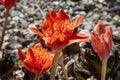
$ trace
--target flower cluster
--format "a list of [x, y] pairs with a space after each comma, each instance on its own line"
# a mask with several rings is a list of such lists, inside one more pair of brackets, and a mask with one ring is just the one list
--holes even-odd
[[[107, 57], [109, 57], [112, 45], [112, 31], [111, 27], [106, 27], [102, 21], [99, 21], [95, 28], [91, 33], [91, 35], [86, 31], [85, 30], [81, 30], [74, 33], [74, 29], [78, 27], [81, 23], [82, 25], [83, 17], [83, 16], [78, 17], [78, 18], [74, 23], [74, 24], [72, 23], [70, 18], [69, 17], [64, 11], [63, 9], [60, 9], [58, 13], [54, 13], [56, 12], [52, 9], [49, 13], [47, 13], [45, 21], [43, 23], [42, 27], [42, 31], [40, 31], [35, 27], [30, 27], [30, 31], [31, 30], [34, 32], [41, 38], [45, 41], [46, 45], [47, 46], [51, 48], [51, 49], [56, 51], [57, 50], [61, 50], [65, 48], [67, 46], [75, 42], [86, 42], [90, 40], [91, 38], [91, 42], [94, 49], [98, 54], [101, 60], [102, 61], [109, 58]], [[47, 54], [43, 54], [42, 50], [37, 50], [37, 54], [36, 56], [35, 48], [35, 46], [33, 49], [29, 49], [27, 54], [25, 58], [23, 54], [23, 53], [19, 48], [19, 53], [22, 60], [24, 60], [23, 62], [25, 66], [28, 70], [32, 71], [40, 75], [44, 73], [52, 64], [53, 58], [51, 53], [43, 52]], [[44, 56], [44, 55], [49, 56], [45, 58], [41, 58], [39, 57]], [[47, 64], [47, 66], [46, 67], [46, 62], [51, 64]], [[47, 61], [40, 63], [45, 60]], [[98, 42], [100, 43], [98, 46]], [[39, 63], [41, 64], [35, 64], [38, 63]], [[34, 64], [34, 66], [31, 65]], [[38, 66], [40, 67], [35, 67]], [[27, 57], [28, 55], [28, 59]], [[40, 54], [42, 55], [39, 55]], [[37, 59], [34, 59], [35, 58]], [[48, 60], [49, 59], [51, 60]]]
[[[67, 14], [65, 13], [63, 9], [60, 9], [58, 13], [56, 13], [54, 12], [56, 11], [52, 10], [48, 13], [47, 14], [46, 19], [43, 23], [42, 28], [42, 32], [41, 32], [35, 27], [30, 27], [31, 30], [40, 36], [40, 38], [41, 38], [45, 41], [46, 45], [52, 49], [53, 50], [54, 50], [53, 52], [57, 50], [60, 50], [66, 47], [66, 46], [71, 44], [75, 42], [84, 42], [89, 41], [90, 37], [88, 32], [84, 30], [79, 31], [75, 33], [73, 33], [75, 28], [79, 26], [82, 22], [83, 20], [83, 16], [81, 16], [76, 20], [74, 24], [72, 24], [71, 20]], [[51, 53], [49, 51], [49, 53], [44, 50], [39, 49], [40, 47], [39, 45], [38, 47], [38, 43], [36, 48], [36, 45], [33, 49], [29, 48], [27, 53], [26, 55], [19, 49], [18, 49], [20, 57], [23, 61], [24, 66], [29, 70], [41, 76], [41, 74], [42, 74], [47, 70], [45, 69], [49, 69], [49, 68], [52, 64], [53, 58]], [[43, 61], [45, 62], [40, 62]], [[50, 64], [45, 64], [48, 63]]]
[[[22, 65], [30, 71], [31, 71], [40, 76], [42, 76], [52, 65], [53, 67], [53, 75], [55, 75], [55, 71], [54, 71], [56, 67], [57, 61], [54, 60], [58, 60], [62, 55], [60, 51], [70, 44], [77, 42], [86, 42], [91, 40], [91, 45], [92, 43], [93, 48], [98, 55], [100, 59], [102, 62], [102, 76], [101, 80], [105, 80], [106, 66], [108, 58], [109, 58], [112, 46], [112, 28], [104, 25], [103, 21], [99, 21], [93, 31], [92, 31], [90, 35], [89, 32], [85, 30], [79, 30], [75, 32], [75, 29], [81, 25], [83, 21], [84, 16], [79, 16], [75, 22], [73, 24], [71, 18], [65, 13], [63, 9], [61, 9], [56, 13], [53, 9], [48, 13], [46, 14], [46, 18], [43, 23], [42, 25], [42, 29], [41, 31], [35, 27], [30, 27], [30, 30], [37, 34], [37, 35], [45, 41], [45, 45], [48, 47], [50, 47], [52, 51], [49, 51], [43, 47], [40, 43], [34, 44], [36, 45], [32, 48], [28, 48], [28, 50], [25, 54], [20, 48], [18, 48], [18, 52], [19, 56], [22, 61]], [[4, 39], [4, 36], [6, 28], [8, 15], [9, 10], [16, 4], [16, 0], [0, 0], [0, 4], [1, 2], [5, 7], [7, 10], [6, 9], [5, 25], [3, 29], [2, 36], [0, 43], [0, 51], [1, 49], [2, 43]], [[50, 80], [54, 80], [54, 78], [50, 78]], [[51, 77], [53, 77], [52, 75]]]

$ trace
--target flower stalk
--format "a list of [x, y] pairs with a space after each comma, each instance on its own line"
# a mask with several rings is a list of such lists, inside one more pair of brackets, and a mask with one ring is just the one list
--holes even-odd
[[51, 71], [50, 80], [55, 80], [55, 75], [57, 66], [59, 55], [60, 57], [61, 50], [57, 50], [55, 54], [54, 60], [52, 66]]
[[101, 80], [105, 80], [106, 76], [107, 63], [108, 58], [107, 60], [106, 58], [106, 60], [102, 61], [102, 65], [101, 76]]
[[64, 74], [65, 80], [68, 80], [68, 75], [66, 70], [65, 67], [64, 63], [62, 63], [61, 66]]
[[8, 21], [9, 11], [10, 10], [6, 9], [5, 16], [5, 20], [2, 32], [0, 43], [0, 51], [2, 51], [2, 46], [4, 39], [5, 33], [7, 26]]
[[35, 80], [40, 80], [40, 76], [36, 75], [35, 76]]

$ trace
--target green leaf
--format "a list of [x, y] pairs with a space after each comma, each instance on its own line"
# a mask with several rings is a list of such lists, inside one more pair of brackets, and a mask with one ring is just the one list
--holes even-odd
[[81, 75], [78, 71], [74, 71], [74, 75], [76, 76], [77, 80], [85, 80], [85, 78], [81, 76]]
[[94, 67], [97, 71], [100, 75], [101, 73], [101, 65], [99, 64], [95, 61], [91, 59], [90, 58], [90, 62], [94, 65]]
[[21, 65], [22, 61], [20, 60], [17, 61], [18, 66]]

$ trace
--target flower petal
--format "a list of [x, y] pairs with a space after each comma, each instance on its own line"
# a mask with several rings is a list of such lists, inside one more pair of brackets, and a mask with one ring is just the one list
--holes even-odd
[[38, 43], [32, 48], [35, 49], [40, 49], [44, 47], [39, 43]]
[[95, 31], [99, 33], [100, 34], [105, 32], [104, 27], [105, 29], [105, 26], [103, 22], [104, 21], [99, 20], [93, 31]]
[[57, 15], [53, 9], [52, 9], [49, 14], [50, 14], [50, 16], [54, 18], [58, 16]]
[[26, 58], [26, 56], [24, 52], [19, 48], [18, 49], [18, 53], [20, 57], [21, 60], [25, 60]]
[[[41, 73], [44, 74], [42, 73], [49, 69], [53, 62], [53, 57], [48, 56], [48, 58], [46, 58], [46, 61], [43, 65], [42, 70], [41, 68]], [[48, 64], [48, 62], [49, 62], [49, 63]]]
[[75, 21], [74, 26], [75, 28], [82, 24], [84, 17], [83, 16], [79, 16], [77, 20]]
[[[95, 51], [97, 52], [102, 51], [102, 44], [100, 39], [100, 35], [94, 32], [91, 32], [91, 43]], [[99, 41], [99, 46], [98, 44]], [[102, 52], [100, 52], [100, 53], [101, 53]]]
[[47, 13], [46, 16], [46, 18], [44, 22], [43, 21], [42, 30], [43, 34], [46, 30], [50, 29], [53, 29], [54, 21], [55, 23], [56, 18], [52, 17], [54, 16], [49, 14], [51, 13]]
[[106, 33], [104, 35], [104, 40], [105, 44], [104, 44], [106, 48], [107, 54], [108, 56], [112, 47], [112, 31], [111, 27], [106, 27], [108, 28]]
[[70, 19], [68, 15], [65, 13], [63, 9], [60, 9], [58, 13], [58, 17], [59, 16], [61, 20], [66, 20]]
[[25, 59], [23, 62], [23, 66], [29, 70], [29, 71], [33, 71], [34, 72], [35, 71], [34, 68], [35, 65], [34, 62], [30, 61], [29, 59]]
[[28, 50], [27, 55], [26, 53], [27, 59], [28, 59], [32, 61], [35, 61], [35, 57], [32, 49], [30, 48], [28, 48]]
[[30, 27], [29, 29], [38, 35], [39, 35], [39, 37], [43, 38], [44, 36], [38, 29], [34, 27]]
[[76, 33], [72, 36], [71, 37], [72, 41], [74, 39], [79, 40], [79, 42], [86, 42], [90, 40], [90, 35], [87, 31], [83, 30], [80, 31]]

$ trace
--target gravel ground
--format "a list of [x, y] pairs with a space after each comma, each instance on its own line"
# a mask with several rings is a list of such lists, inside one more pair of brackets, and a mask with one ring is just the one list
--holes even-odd
[[[9, 64], [7, 63], [8, 66], [14, 65], [14, 64], [18, 59], [17, 48], [20, 48], [26, 51], [27, 48], [32, 46], [37, 42], [39, 41], [37, 36], [28, 30], [28, 27], [33, 26], [41, 26], [46, 14], [50, 9], [55, 9], [53, 10], [57, 11], [61, 8], [63, 8], [69, 15], [72, 19], [74, 22], [76, 18], [77, 19], [78, 16], [83, 15], [84, 17], [85, 18], [83, 23], [79, 28], [85, 29], [89, 31], [91, 31], [95, 26], [98, 20], [102, 20], [104, 21], [106, 25], [110, 25], [112, 27], [113, 31], [113, 35], [115, 35], [119, 42], [120, 34], [120, 0], [17, 0], [17, 4], [11, 9], [10, 14], [8, 26], [5, 37], [3, 47], [5, 50], [7, 56], [11, 56], [11, 58], [10, 59], [6, 58], [7, 61], [11, 63], [12, 64]], [[20, 80], [17, 78], [20, 78], [22, 80], [25, 74], [21, 69], [22, 68], [15, 68], [12, 73], [14, 76], [8, 76], [10, 77], [2, 80]], [[3, 5], [1, 3], [0, 6], [0, 33], [1, 35], [2, 28], [4, 21], [4, 15], [5, 9]], [[120, 73], [119, 71], [115, 72], [117, 73], [113, 80], [120, 80]], [[74, 59], [69, 58], [72, 56], [67, 55], [66, 60], [66, 61], [69, 60], [68, 62], [75, 61], [75, 59], [73, 58]], [[120, 55], [120, 42], [116, 43], [115, 42], [115, 46], [118, 46], [118, 52]], [[81, 80], [76, 78], [71, 74], [70, 73], [70, 76], [71, 80]], [[97, 79], [93, 77], [95, 76], [88, 76], [90, 77], [86, 79], [89, 80], [95, 80]], [[62, 80], [64, 79], [60, 79], [59, 75], [63, 75], [59, 73], [58, 74], [58, 79], [56, 80]], [[71, 57], [76, 57], [75, 58], [80, 55], [76, 54]], [[84, 46], [84, 44], [80, 44], [80, 46]], [[58, 66], [58, 73], [59, 71], [60, 70]], [[7, 70], [9, 70], [8, 67]], [[2, 73], [5, 74], [5, 72]], [[72, 50], [71, 53], [72, 55]], [[16, 79], [14, 78], [17, 77]]]

